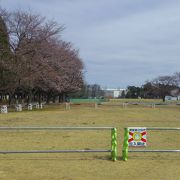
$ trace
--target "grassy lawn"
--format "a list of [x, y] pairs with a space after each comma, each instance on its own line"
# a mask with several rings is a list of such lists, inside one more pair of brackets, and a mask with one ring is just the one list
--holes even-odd
[[[124, 179], [128, 180], [135, 179], [159, 179], [168, 180], [180, 178], [180, 153], [129, 153], [129, 158], [127, 162], [122, 161], [121, 153], [123, 140], [123, 128], [128, 126], [158, 127], [180, 127], [180, 106], [173, 105], [169, 106], [156, 106], [155, 109], [147, 106], [137, 105], [129, 105], [125, 108], [112, 101], [108, 104], [99, 106], [95, 110], [93, 105], [85, 106], [80, 105], [72, 106], [70, 110], [65, 110], [64, 106], [50, 106], [43, 110], [28, 112], [29, 111], [19, 112], [11, 112], [7, 114], [0, 114], [0, 126], [113, 126], [118, 128], [118, 159], [115, 163], [110, 160], [110, 153], [92, 153], [52, 154], [0, 154], [0, 179], [26, 180], [30, 179], [57, 180], [61, 179], [74, 180], [84, 179], [89, 180], [99, 180]], [[31, 150], [38, 149], [42, 150], [65, 149], [110, 149], [110, 131], [35, 131], [31, 132], [27, 131], [9, 132], [0, 131], [0, 137], [1, 141], [0, 146], [0, 150]], [[157, 132], [149, 131], [148, 136], [148, 149], [180, 149], [180, 132]]]

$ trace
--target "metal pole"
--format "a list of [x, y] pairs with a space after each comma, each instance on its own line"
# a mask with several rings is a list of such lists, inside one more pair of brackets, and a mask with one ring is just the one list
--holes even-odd
[[180, 130], [180, 128], [168, 127], [169, 128], [163, 127], [148, 127], [145, 129], [150, 130]]
[[127, 152], [180, 152], [180, 150], [130, 150]]
[[82, 153], [82, 152], [86, 153], [93, 152], [95, 153], [98, 152], [96, 153], [101, 152], [111, 152], [111, 150], [30, 150], [24, 151], [18, 150], [20, 151], [0, 151], [0, 154], [14, 154], [25, 153], [23, 154], [32, 153]]
[[0, 127], [0, 131], [13, 130], [31, 130], [29, 131], [34, 130], [110, 130], [114, 128], [112, 127]]

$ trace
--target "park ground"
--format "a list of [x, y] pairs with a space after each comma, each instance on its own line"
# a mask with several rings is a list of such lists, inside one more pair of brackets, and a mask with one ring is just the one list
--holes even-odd
[[[118, 160], [115, 162], [111, 161], [110, 153], [84, 153], [62, 154], [0, 154], [0, 180], [42, 180], [92, 180], [134, 180], [138, 179], [167, 180], [173, 180], [180, 179], [180, 153], [129, 153], [128, 161], [124, 162], [122, 159], [123, 129], [125, 127], [180, 127], [180, 106], [175, 104], [165, 105], [158, 105], [154, 108], [149, 105], [141, 105], [133, 104], [123, 108], [121, 102], [115, 101], [98, 106], [95, 110], [94, 105], [73, 105], [70, 110], [66, 110], [64, 105], [50, 105], [41, 110], [17, 112], [11, 112], [7, 114], [0, 114], [0, 126], [110, 126], [117, 127], [118, 133]], [[1, 142], [0, 145], [0, 150], [22, 150], [47, 149], [51, 150], [58, 149], [110, 149], [111, 139], [111, 132], [109, 131], [30, 131], [5, 132], [1, 130], [0, 135]], [[150, 131], [147, 136], [149, 149], [180, 149], [180, 132], [161, 132]]]

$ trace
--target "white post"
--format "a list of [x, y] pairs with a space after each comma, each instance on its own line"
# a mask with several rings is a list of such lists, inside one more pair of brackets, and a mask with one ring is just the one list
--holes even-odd
[[40, 105], [40, 109], [43, 109], [43, 106], [41, 102]]
[[66, 110], [70, 110], [70, 103], [66, 102], [65, 104], [66, 108]]
[[96, 101], [95, 103], [95, 109], [99, 108], [98, 107], [98, 105]]
[[36, 105], [36, 109], [39, 109], [40, 107], [38, 102]]
[[32, 110], [32, 104], [28, 104], [28, 110]]
[[123, 103], [123, 108], [126, 108], [127, 107], [127, 103]]
[[7, 105], [2, 105], [1, 108], [1, 113], [4, 114], [8, 113]]
[[155, 108], [155, 104], [152, 104], [152, 108]]
[[22, 110], [22, 105], [21, 104], [17, 104], [16, 107], [16, 111], [21, 112]]

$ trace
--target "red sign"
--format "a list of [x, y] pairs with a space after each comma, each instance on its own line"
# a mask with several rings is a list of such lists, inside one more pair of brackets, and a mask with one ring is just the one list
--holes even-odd
[[129, 130], [129, 136], [128, 140], [129, 146], [146, 146], [147, 139], [146, 137], [147, 133], [146, 128], [136, 127], [132, 127], [128, 128]]

